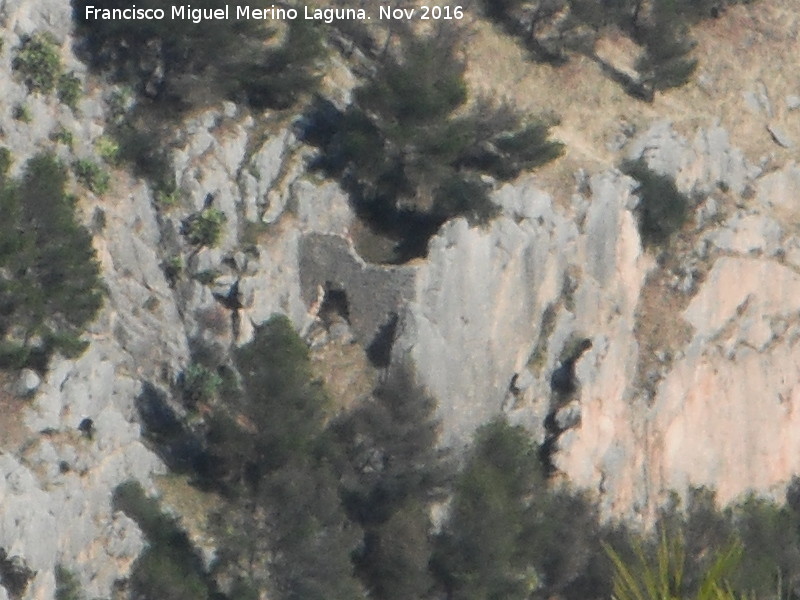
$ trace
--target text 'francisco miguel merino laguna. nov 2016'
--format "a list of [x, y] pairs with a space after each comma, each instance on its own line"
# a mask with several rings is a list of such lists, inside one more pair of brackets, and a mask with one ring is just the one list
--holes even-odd
[[226, 20], [287, 20], [304, 19], [321, 21], [331, 23], [336, 20], [444, 20], [461, 20], [464, 16], [464, 7], [447, 5], [421, 6], [411, 8], [388, 5], [380, 5], [369, 11], [363, 8], [320, 8], [308, 6], [293, 8], [272, 5], [268, 7], [251, 7], [247, 5], [227, 5], [217, 8], [196, 8], [189, 5], [178, 5], [161, 8], [141, 8], [133, 4], [127, 8], [116, 8], [112, 9], [90, 6], [85, 6], [85, 17], [86, 21], [127, 20], [178, 20], [199, 23], [203, 21]]

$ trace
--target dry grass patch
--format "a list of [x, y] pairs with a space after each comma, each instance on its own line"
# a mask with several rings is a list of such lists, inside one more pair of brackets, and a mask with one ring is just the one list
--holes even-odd
[[222, 501], [216, 494], [202, 491], [190, 484], [190, 479], [187, 475], [168, 474], [154, 478], [154, 483], [159, 493], [161, 505], [173, 512], [180, 517], [181, 524], [192, 541], [199, 546], [207, 546], [210, 542], [210, 538], [208, 517], [219, 510], [222, 505]]
[[0, 421], [0, 451], [14, 452], [22, 446], [29, 438], [30, 432], [24, 422], [24, 413], [30, 402], [13, 391], [16, 384], [16, 376], [12, 373], [0, 371], [0, 413], [4, 416]]
[[[558, 115], [562, 124], [554, 129], [554, 137], [567, 145], [567, 155], [559, 161], [538, 171], [544, 180], [551, 178], [554, 185], [563, 184], [563, 172], [579, 164], [585, 167], [610, 167], [618, 162], [619, 154], [606, 146], [618, 133], [619, 123], [623, 120], [641, 129], [657, 118], [671, 119], [677, 130], [691, 138], [699, 127], [707, 127], [717, 121], [730, 132], [733, 144], [741, 148], [753, 161], [766, 154], [789, 157], [792, 152], [775, 144], [766, 128], [768, 121], [777, 123], [800, 144], [800, 112], [786, 111], [785, 96], [791, 94], [800, 95], [795, 57], [800, 56], [800, 15], [793, 0], [762, 0], [751, 5], [741, 5], [730, 8], [718, 19], [704, 21], [693, 28], [692, 34], [698, 43], [694, 53], [701, 63], [692, 81], [680, 88], [657, 94], [652, 104], [635, 100], [601, 72], [600, 67], [588, 58], [577, 56], [561, 67], [531, 62], [517, 43], [487, 22], [476, 22], [467, 50], [469, 61], [468, 80], [474, 92], [495, 94], [509, 99], [524, 111]], [[630, 70], [640, 49], [625, 37], [611, 33], [598, 42], [597, 54], [620, 70]], [[766, 86], [774, 116], [755, 113], [746, 105], [744, 93], [757, 90], [760, 81]]]
[[[674, 285], [676, 277], [681, 276], [681, 258], [691, 255], [699, 237], [698, 233], [684, 231], [673, 237], [669, 248], [661, 257], [660, 264], [649, 274], [641, 292], [635, 318], [634, 334], [639, 347], [639, 356], [633, 389], [654, 393], [656, 384], [651, 374], [660, 373], [691, 340], [694, 330], [690, 324], [682, 319], [681, 315], [691, 302], [693, 295], [681, 292]], [[712, 256], [704, 260], [691, 262], [697, 272], [694, 279], [696, 291], [705, 279], [714, 261]]]
[[319, 348], [312, 349], [310, 353], [312, 373], [324, 382], [325, 389], [333, 400], [337, 410], [349, 410], [363, 399], [371, 394], [377, 383], [378, 371], [369, 361], [363, 349], [357, 344], [350, 344], [333, 341]]

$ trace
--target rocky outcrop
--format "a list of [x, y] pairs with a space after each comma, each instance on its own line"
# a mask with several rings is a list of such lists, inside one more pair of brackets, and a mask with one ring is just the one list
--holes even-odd
[[[557, 436], [550, 451], [554, 466], [576, 485], [595, 490], [606, 513], [649, 519], [669, 489], [683, 493], [690, 485], [716, 488], [724, 503], [751, 489], [778, 491], [799, 468], [792, 408], [796, 391], [795, 355], [796, 267], [786, 259], [796, 254], [796, 242], [780, 225], [791, 203], [793, 165], [759, 179], [759, 169], [750, 165], [719, 128], [699, 132], [690, 143], [664, 123], [658, 123], [627, 148], [629, 158], [645, 157], [653, 168], [673, 177], [696, 204], [714, 205], [713, 218], [698, 216], [695, 227], [673, 249], [677, 259], [663, 258], [663, 265], [641, 249], [632, 209], [637, 203], [632, 181], [612, 172], [591, 177], [587, 198], [573, 197], [573, 214], [557, 210], [533, 180], [504, 188], [497, 196], [505, 215], [485, 230], [468, 228], [464, 222], [449, 223], [432, 242], [428, 261], [418, 269], [416, 297], [403, 314], [395, 349], [395, 361], [410, 361], [438, 399], [447, 444], [463, 445], [476, 426], [504, 409], [515, 422], [525, 423], [541, 442], [551, 393], [547, 383], [571, 338], [592, 337], [595, 346], [575, 365], [580, 388], [574, 401], [552, 413]], [[665, 326], [649, 327], [654, 315], [644, 309], [658, 295]]]
[[[796, 393], [796, 268], [784, 262], [786, 252], [796, 244], [779, 226], [792, 167], [757, 179], [759, 169], [749, 166], [740, 153], [730, 148], [720, 130], [699, 133], [691, 145], [660, 124], [633, 144], [631, 155], [643, 154], [653, 167], [675, 177], [685, 191], [710, 197], [719, 205], [720, 219], [699, 223], [689, 238], [684, 262], [693, 260], [702, 274], [695, 288], [642, 288], [640, 302], [646, 302], [647, 293], [675, 294], [677, 308], [685, 307], [670, 316], [672, 327], [664, 330], [658, 357], [661, 363], [649, 397], [630, 379], [610, 388], [590, 372], [584, 371], [581, 422], [557, 454], [558, 465], [574, 483], [597, 490], [608, 513], [636, 515], [648, 519], [668, 489], [683, 493], [689, 485], [714, 487], [722, 504], [750, 490], [778, 492], [799, 468], [792, 408]], [[635, 350], [636, 337], [620, 331], [612, 340]], [[639, 363], [651, 361], [640, 350]], [[688, 326], [689, 336], [677, 334]]]
[[[800, 467], [798, 343], [800, 332], [800, 241], [788, 224], [797, 220], [800, 171], [795, 164], [754, 166], [715, 123], [685, 138], [661, 120], [623, 147], [619, 158], [645, 159], [652, 169], [673, 177], [692, 202], [692, 221], [669, 251], [644, 252], [636, 227], [636, 183], [612, 167], [581, 174], [567, 203], [529, 174], [493, 194], [502, 214], [486, 227], [471, 227], [462, 218], [448, 222], [430, 241], [428, 257], [400, 267], [367, 263], [354, 248], [355, 217], [340, 186], [306, 173], [311, 150], [296, 140], [291, 122], [247, 113], [231, 103], [193, 114], [175, 136], [172, 158], [182, 198], [173, 206], [159, 208], [146, 184], [115, 170], [113, 190], [102, 199], [82, 190], [77, 208], [91, 226], [108, 292], [104, 309], [90, 328], [88, 352], [76, 360], [56, 359], [47, 374], [22, 373], [0, 391], [2, 405], [9, 408], [0, 445], [0, 547], [33, 575], [23, 597], [52, 599], [58, 563], [75, 570], [88, 597], [107, 596], [115, 580], [124, 578], [144, 543], [135, 523], [111, 508], [111, 493], [118, 484], [133, 477], [153, 491], [152, 476], [166, 470], [143, 442], [135, 402], [144, 389], [169, 390], [199, 347], [225, 353], [252, 338], [253, 328], [275, 313], [287, 314], [303, 335], [323, 326], [323, 307], [335, 296], [341, 313], [334, 325], [367, 350], [381, 341], [380, 368], [410, 368], [438, 401], [443, 443], [460, 449], [478, 426], [502, 412], [546, 446], [553, 469], [578, 486], [595, 491], [605, 514], [648, 520], [668, 489], [683, 492], [691, 485], [712, 485], [723, 503], [752, 488], [764, 492], [780, 489]], [[6, 109], [0, 115], [3, 143], [14, 151], [13, 174], [37, 151], [54, 147], [63, 160], [93, 156], [108, 110], [97, 86], [89, 86], [76, 114], [50, 97], [32, 95], [11, 75], [0, 78]], [[0, 4], [4, 34], [0, 70], [7, 75], [19, 37], [43, 28], [54, 33], [67, 66], [85, 78], [85, 70], [70, 52], [68, 3], [16, 1]], [[227, 215], [218, 248], [194, 247], [180, 233], [184, 221], [209, 205]], [[50, 133], [61, 125], [75, 134], [75, 148], [51, 142]], [[566, 367], [571, 386], [560, 398], [553, 391], [553, 374]], [[33, 115], [30, 124], [11, 118], [11, 106], [25, 102]], [[578, 358], [574, 345], [588, 338], [592, 345]]]

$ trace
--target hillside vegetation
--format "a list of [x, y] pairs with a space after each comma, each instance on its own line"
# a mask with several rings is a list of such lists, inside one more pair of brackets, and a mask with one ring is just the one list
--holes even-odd
[[4, 216], [0, 224], [0, 365], [6, 367], [32, 366], [43, 371], [51, 354], [57, 351], [71, 357], [79, 355], [87, 344], [80, 337], [101, 306], [103, 299], [103, 287], [89, 232], [77, 222], [74, 210], [75, 198], [66, 193], [67, 170], [53, 155], [41, 154], [28, 161], [22, 179], [14, 180], [0, 172], [0, 210]]
[[[170, 597], [222, 598], [257, 597], [262, 590], [279, 599], [365, 598], [539, 599], [633, 598], [657, 600], [680, 597], [717, 598], [796, 596], [800, 591], [800, 513], [797, 498], [800, 481], [792, 485], [784, 505], [752, 497], [720, 512], [711, 491], [697, 488], [682, 507], [676, 501], [662, 509], [653, 534], [643, 535], [623, 523], [601, 523], [592, 497], [549, 482], [539, 449], [524, 430], [499, 418], [480, 428], [461, 462], [438, 447], [435, 402], [406, 375], [385, 382], [360, 407], [334, 416], [329, 398], [311, 377], [307, 350], [284, 317], [273, 317], [235, 357], [235, 367], [242, 379], [228, 378], [226, 393], [189, 406], [189, 417], [164, 430], [164, 424], [150, 421], [149, 433], [173, 469], [189, 474], [204, 493], [218, 495], [219, 507], [209, 518], [218, 554], [209, 571], [203, 568], [186, 538], [141, 492], [128, 486], [117, 490], [118, 506], [141, 524], [152, 546], [136, 563], [131, 581], [139, 599], [161, 599], [168, 585]], [[431, 508], [447, 499], [447, 516], [437, 529], [431, 523]], [[164, 552], [171, 558], [155, 560]]]
[[[121, 591], [136, 600], [201, 599], [348, 600], [633, 599], [800, 597], [800, 483], [795, 483], [782, 503], [752, 497], [720, 510], [710, 489], [694, 490], [683, 505], [677, 500], [661, 510], [653, 533], [601, 519], [595, 497], [558, 483], [526, 431], [499, 417], [480, 428], [459, 457], [441, 448], [435, 400], [408, 371], [387, 372], [369, 396], [345, 411], [313, 375], [308, 347], [285, 316], [276, 316], [256, 326], [251, 342], [226, 354], [192, 340], [193, 357], [166, 397], [143, 390], [137, 405], [146, 438], [174, 474], [188, 477], [198, 494], [214, 497], [206, 528], [215, 553], [208, 564], [181, 522], [133, 482], [119, 486], [113, 506], [137, 522], [148, 542]], [[589, 79], [650, 110], [680, 86], [690, 86], [705, 58], [697, 53], [691, 32], [728, 6], [713, 2], [619, 0], [600, 11], [592, 0], [485, 1], [474, 7], [477, 21], [449, 28], [369, 27], [337, 22], [327, 29], [297, 21], [275, 32], [251, 23], [171, 24], [84, 21], [81, 0], [74, 0], [79, 50], [96, 76], [118, 85], [105, 158], [150, 181], [156, 210], [164, 214], [181, 199], [171, 167], [169, 139], [185, 117], [227, 100], [258, 117], [280, 113], [292, 121], [311, 158], [309, 169], [340, 184], [363, 225], [386, 244], [376, 261], [398, 263], [425, 256], [429, 239], [449, 220], [463, 218], [470, 227], [487, 227], [500, 213], [491, 192], [523, 175], [555, 169], [575, 148], [581, 126], [537, 96], [526, 105], [493, 90], [491, 77], [475, 86], [476, 73], [502, 69], [506, 54], [480, 65], [473, 58], [487, 49], [473, 39], [523, 51], [533, 73], [546, 69], [560, 85], [576, 63], [593, 65]], [[0, 359], [3, 367], [45, 369], [52, 352], [76, 357], [85, 346], [82, 336], [102, 305], [102, 286], [89, 232], [77, 220], [66, 167], [51, 154], [31, 158], [19, 179], [0, 176]], [[639, 234], [647, 250], [663, 251], [687, 220], [689, 204], [673, 180], [636, 162], [617, 165], [637, 181]], [[46, 38], [31, 37], [14, 66], [31, 91], [52, 93], [59, 78]], [[208, 203], [184, 219], [179, 234], [193, 257], [220, 244], [227, 217]], [[77, 182], [95, 195], [109, 189], [109, 174], [86, 158], [72, 164]], [[324, 83], [335, 57], [353, 69], [355, 85], [339, 98], [326, 97]], [[617, 35], [636, 48], [632, 71], [602, 54], [603, 41]], [[174, 284], [185, 268], [180, 255], [166, 259], [164, 271]], [[67, 572], [59, 577], [62, 594], [81, 595]], [[221, 298], [234, 313], [239, 290]], [[213, 284], [216, 274], [206, 272], [195, 276]], [[223, 0], [204, 0], [203, 7], [221, 6]]]

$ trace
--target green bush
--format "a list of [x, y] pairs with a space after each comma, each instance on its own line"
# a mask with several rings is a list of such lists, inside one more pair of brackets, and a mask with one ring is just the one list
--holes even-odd
[[8, 173], [13, 162], [13, 155], [10, 149], [6, 147], [0, 147], [0, 185]]
[[456, 216], [464, 216], [472, 225], [488, 223], [499, 214], [499, 208], [489, 198], [489, 186], [476, 177], [454, 176], [443, 182], [435, 192], [434, 201], [431, 212], [444, 220]]
[[[209, 419], [207, 440], [208, 446], [208, 464], [213, 466], [212, 471], [204, 475], [211, 485], [227, 488], [233, 494], [241, 493], [248, 483], [253, 484], [291, 460], [304, 460], [309, 457], [322, 431], [328, 408], [328, 397], [312, 376], [308, 348], [295, 332], [289, 320], [282, 316], [275, 316], [258, 328], [251, 343], [236, 350], [234, 360], [241, 379], [241, 391], [237, 394], [231, 393], [225, 407], [218, 407]], [[239, 423], [250, 423], [249, 429]]]
[[167, 190], [162, 188], [155, 191], [155, 197], [156, 205], [162, 210], [168, 210], [172, 207], [176, 206], [180, 201], [181, 195], [177, 188]]
[[37, 33], [23, 41], [12, 63], [12, 68], [19, 73], [30, 91], [50, 93], [55, 89], [62, 72], [62, 66], [57, 44], [54, 38], [49, 33]]
[[673, 4], [661, 1], [653, 12], [655, 22], [643, 33], [643, 53], [637, 60], [635, 67], [640, 76], [640, 83], [651, 90], [656, 91], [679, 87], [687, 83], [696, 70], [698, 63], [690, 54], [695, 44], [688, 36], [687, 27], [681, 18], [675, 14]]
[[485, 223], [500, 212], [489, 199], [490, 188], [481, 181], [483, 174], [505, 181], [561, 156], [562, 145], [548, 139], [549, 125], [525, 118], [507, 105], [483, 100], [466, 109], [468, 97], [464, 62], [460, 54], [458, 40], [452, 35], [417, 37], [408, 34], [395, 52], [389, 52], [366, 83], [354, 91], [354, 103], [341, 114], [330, 107], [320, 107], [310, 118], [306, 139], [323, 149], [318, 166], [343, 180], [352, 193], [359, 213], [378, 231], [407, 245], [422, 231], [431, 236], [445, 220], [464, 215], [474, 224]]
[[180, 255], [176, 255], [169, 258], [162, 262], [161, 267], [167, 280], [172, 287], [180, 278], [184, 271], [184, 263], [183, 259]]
[[639, 231], [643, 244], [647, 247], [665, 246], [673, 235], [682, 228], [689, 215], [689, 199], [679, 191], [670, 177], [653, 172], [642, 158], [637, 161], [623, 163], [622, 171], [635, 179], [639, 185], [637, 193], [640, 199], [637, 209]]
[[340, 473], [342, 502], [349, 518], [364, 529], [363, 542], [353, 557], [358, 576], [374, 597], [390, 600], [425, 597], [433, 582], [428, 568], [432, 546], [428, 533], [432, 527], [428, 516], [432, 503], [443, 498], [452, 473], [448, 454], [438, 447], [439, 429], [435, 415], [436, 403], [422, 387], [415, 385], [410, 374], [404, 373], [388, 380], [373, 394], [373, 398], [332, 423], [329, 430], [335, 451], [328, 454], [335, 457], [336, 472]]
[[103, 195], [109, 190], [110, 184], [110, 174], [99, 165], [93, 161], [86, 159], [78, 159], [73, 164], [73, 170], [79, 182], [85, 187], [97, 195]]
[[587, 497], [566, 488], [553, 489], [547, 480], [540, 452], [523, 428], [509, 425], [504, 419], [498, 418], [478, 430], [463, 469], [456, 479], [450, 514], [435, 542], [435, 548], [431, 564], [438, 583], [447, 596], [455, 600], [485, 598], [547, 599], [557, 595], [569, 599], [610, 597], [610, 578], [608, 566], [602, 554], [601, 540], [614, 532], [601, 526], [595, 506]]
[[800, 517], [795, 508], [788, 505], [780, 505], [773, 501], [750, 495], [731, 509], [730, 527], [735, 530], [744, 550], [735, 572], [729, 578], [733, 587], [751, 596], [762, 597], [777, 591], [778, 598], [797, 594], [800, 581]]
[[58, 97], [61, 102], [73, 110], [77, 109], [77, 104], [81, 97], [82, 93], [82, 85], [80, 80], [73, 72], [60, 74], [58, 81]]
[[328, 408], [328, 398], [312, 375], [308, 349], [285, 317], [276, 316], [257, 329], [253, 341], [237, 350], [234, 356], [241, 383], [241, 392], [228, 394], [224, 405], [217, 404], [207, 418], [204, 442], [205, 454], [198, 462], [198, 476], [204, 484], [221, 491], [228, 502], [211, 521], [218, 544], [215, 571], [244, 584], [244, 592], [269, 590], [269, 596], [278, 600], [326, 600], [330, 598], [353, 600], [364, 598], [349, 558], [358, 544], [359, 530], [349, 523], [339, 500], [339, 478], [322, 452], [322, 436]]
[[120, 156], [120, 148], [118, 142], [113, 138], [105, 135], [98, 138], [95, 142], [95, 147], [100, 157], [108, 164], [115, 165], [119, 162]]
[[19, 104], [15, 105], [12, 112], [12, 116], [14, 119], [23, 123], [30, 123], [32, 120], [32, 115], [29, 107], [25, 104]]
[[337, 477], [323, 461], [292, 459], [271, 475], [264, 484], [265, 497], [262, 506], [275, 512], [280, 518], [260, 526], [266, 527], [274, 554], [269, 567], [276, 600], [328, 600], [332, 598], [344, 600], [363, 600], [365, 595], [354, 575], [350, 557], [358, 545], [358, 530], [349, 524], [339, 502]]
[[173, 194], [176, 189], [175, 181], [167, 151], [159, 141], [165, 133], [155, 128], [139, 115], [131, 115], [116, 126], [112, 131], [113, 140], [118, 149], [116, 158], [119, 162], [128, 164], [135, 175], [147, 179], [156, 193], [168, 195]]
[[58, 563], [55, 570], [56, 589], [55, 592], [55, 600], [82, 600], [83, 596], [79, 581], [75, 574], [71, 571]]
[[57, 350], [71, 357], [83, 351], [85, 344], [80, 338], [88, 322], [92, 320], [102, 304], [103, 290], [97, 262], [88, 231], [76, 221], [73, 200], [65, 192], [67, 177], [66, 170], [52, 155], [42, 154], [28, 161], [23, 178], [19, 181], [5, 181], [0, 186], [0, 211], [5, 216], [0, 225], [0, 332], [5, 362], [17, 362], [16, 367], [31, 363], [43, 369], [48, 356]]
[[62, 126], [60, 126], [50, 135], [50, 139], [55, 142], [64, 144], [71, 149], [74, 143], [74, 137], [71, 131]]
[[219, 243], [222, 233], [222, 228], [227, 219], [226, 215], [221, 211], [212, 207], [208, 207], [189, 217], [184, 223], [183, 232], [190, 244], [198, 246], [214, 247]]
[[316, 71], [316, 64], [324, 54], [320, 28], [304, 20], [291, 20], [288, 25], [288, 30], [284, 40], [278, 47], [268, 51], [261, 60], [243, 64], [240, 72], [235, 76], [238, 80], [232, 85], [233, 89], [239, 88], [249, 104], [256, 108], [267, 108], [286, 109], [297, 103], [301, 96], [309, 93], [314, 90], [320, 78]]
[[294, 454], [301, 456], [307, 455], [321, 431], [326, 415], [329, 399], [319, 384], [312, 376], [310, 359], [307, 346], [298, 336], [289, 320], [282, 316], [274, 316], [258, 329], [252, 342], [236, 350], [235, 361], [243, 380], [245, 399], [244, 413], [260, 428], [255, 442], [260, 471], [281, 466]]
[[[287, 108], [316, 85], [317, 62], [325, 50], [320, 38], [321, 29], [302, 20], [288, 22], [286, 36], [282, 42], [265, 43], [274, 32], [254, 20], [208, 21], [194, 23], [188, 20], [140, 21], [105, 21], [86, 18], [84, 0], [75, 0], [76, 33], [82, 38], [87, 61], [91, 67], [110, 73], [116, 79], [127, 83], [159, 105], [159, 113], [167, 109], [175, 112], [215, 103], [222, 99], [246, 102], [256, 108]], [[139, 0], [137, 7], [143, 9], [164, 7], [160, 0]], [[108, 0], [102, 8], [116, 9], [129, 7], [125, 0]], [[224, 8], [224, 0], [204, 0], [203, 9]], [[270, 7], [270, 2], [260, 1], [250, 6], [264, 8]], [[142, 52], [158, 60], [143, 60]], [[152, 48], [158, 48], [158, 52], [149, 53]]]
[[215, 399], [223, 382], [222, 378], [217, 372], [197, 363], [193, 363], [183, 372], [183, 394], [185, 402], [192, 407], [200, 403], [208, 403]]
[[526, 527], [525, 521], [531, 496], [543, 485], [542, 471], [535, 448], [522, 428], [514, 427], [499, 419], [480, 428], [467, 463], [457, 482], [449, 520], [438, 539], [433, 561], [434, 571], [450, 597], [458, 599], [489, 598], [526, 599], [539, 585], [540, 575], [533, 567], [529, 548], [522, 542]]
[[[723, 577], [739, 598], [792, 598], [800, 591], [800, 514], [796, 500], [797, 487], [795, 483], [788, 488], [786, 504], [750, 495], [724, 508], [719, 507], [713, 491], [703, 488], [690, 490], [684, 506], [676, 500], [662, 508], [657, 525], [660, 530], [670, 532], [680, 540], [686, 556], [682, 565], [684, 597], [700, 595], [706, 576], [713, 571], [721, 549], [730, 549], [734, 543], [740, 547], [739, 558], [733, 570]], [[651, 565], [658, 544], [651, 540], [641, 545]], [[642, 560], [630, 551], [625, 558], [626, 565], [634, 565]]]
[[146, 537], [149, 544], [134, 564], [130, 577], [132, 596], [145, 600], [203, 600], [210, 597], [212, 589], [200, 555], [176, 520], [162, 512], [157, 501], [147, 497], [138, 482], [129, 481], [119, 485], [114, 491], [113, 502], [115, 510], [120, 510], [137, 522]]
[[29, 365], [32, 353], [31, 348], [20, 342], [16, 342], [5, 340], [0, 341], [0, 368], [5, 369], [19, 369]]

